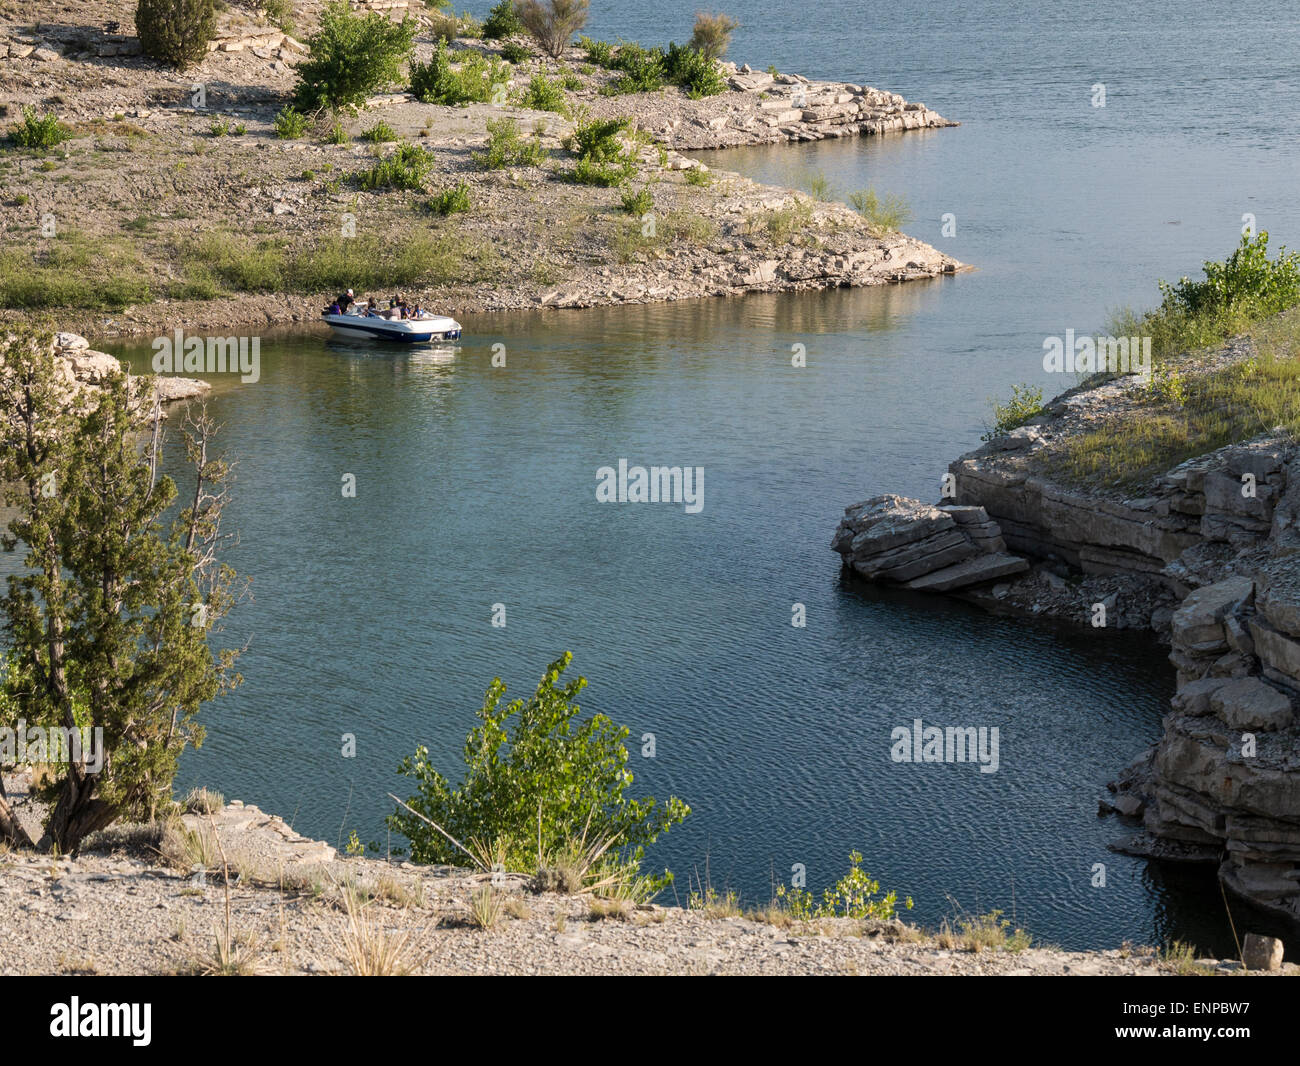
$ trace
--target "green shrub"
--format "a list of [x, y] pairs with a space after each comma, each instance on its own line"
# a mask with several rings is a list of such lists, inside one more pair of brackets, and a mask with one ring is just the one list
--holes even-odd
[[711, 185], [713, 181], [712, 173], [702, 167], [692, 167], [684, 172], [685, 182], [690, 185], [701, 187], [707, 187]]
[[732, 33], [739, 27], [739, 22], [727, 15], [698, 13], [688, 47], [711, 60], [721, 59], [728, 49]]
[[1244, 331], [1260, 319], [1300, 304], [1300, 255], [1281, 248], [1275, 261], [1267, 258], [1269, 234], [1263, 230], [1257, 236], [1243, 235], [1237, 248], [1222, 262], [1208, 261], [1203, 264], [1204, 280], [1181, 279], [1175, 286], [1159, 281], [1162, 302], [1157, 308], [1140, 315], [1126, 310], [1113, 317], [1109, 327], [1112, 336], [1151, 336], [1153, 355], [1157, 358], [1218, 343], [1230, 335]]
[[498, 40], [526, 32], [515, 10], [513, 0], [501, 0], [492, 7], [483, 23], [482, 30], [483, 38]]
[[[795, 919], [800, 920], [841, 917], [862, 920], [889, 920], [895, 918], [899, 900], [896, 892], [892, 891], [878, 898], [880, 884], [861, 869], [862, 855], [855, 850], [850, 853], [850, 871], [833, 886], [823, 890], [821, 902], [815, 902], [811, 892], [801, 888], [788, 889], [783, 885], [777, 886], [777, 905]], [[904, 908], [910, 910], [914, 903], [908, 896], [903, 902]]]
[[11, 142], [20, 147], [39, 150], [49, 150], [73, 136], [72, 130], [60, 121], [56, 115], [51, 112], [39, 117], [33, 107], [25, 105], [22, 109], [22, 121], [11, 128], [9, 135]]
[[877, 235], [896, 231], [910, 219], [911, 214], [905, 198], [890, 193], [882, 200], [873, 189], [851, 193], [849, 199], [852, 206], [867, 222], [872, 233]]
[[1238, 247], [1222, 262], [1207, 261], [1203, 264], [1204, 280], [1193, 281], [1184, 276], [1176, 286], [1161, 281], [1159, 285], [1163, 298], [1162, 309], [1177, 314], [1200, 316], [1227, 310], [1243, 310], [1255, 317], [1276, 313], [1300, 303], [1300, 253], [1288, 253], [1282, 247], [1275, 262], [1268, 259], [1268, 232], [1262, 230], [1257, 236], [1243, 235]]
[[450, 52], [444, 42], [439, 41], [428, 63], [413, 62], [410, 66], [410, 90], [421, 102], [454, 106], [462, 103], [491, 101], [496, 91], [504, 92], [512, 73], [509, 64], [498, 58], [470, 52], [457, 66], [452, 64]]
[[568, 106], [564, 91], [558, 83], [542, 75], [534, 75], [530, 80], [527, 88], [522, 95], [520, 101], [522, 106], [529, 109], [567, 114]]
[[396, 152], [377, 163], [367, 171], [362, 171], [354, 175], [361, 188], [368, 190], [393, 188], [407, 190], [421, 190], [433, 165], [432, 153], [416, 145], [404, 143], [398, 146]]
[[601, 162], [588, 157], [583, 157], [578, 160], [572, 175], [573, 180], [581, 184], [605, 187], [615, 187], [629, 180], [634, 172], [634, 167], [628, 162]]
[[1025, 423], [1043, 412], [1042, 389], [1028, 384], [1012, 385], [1012, 397], [1005, 404], [995, 401], [993, 405], [994, 425], [982, 435], [981, 440], [990, 441]]
[[326, 142], [335, 145], [343, 145], [349, 143], [349, 138], [347, 132], [337, 119], [326, 136]]
[[610, 68], [614, 60], [614, 48], [609, 42], [596, 40], [583, 36], [579, 42], [579, 46], [583, 51], [588, 62], [604, 68]]
[[277, 26], [285, 33], [292, 34], [294, 30], [293, 16], [293, 0], [261, 0], [261, 6], [266, 18]]
[[524, 28], [531, 34], [545, 53], [557, 60], [561, 56], [573, 38], [585, 25], [588, 14], [588, 0], [520, 0], [516, 5], [517, 15]]
[[635, 192], [628, 190], [623, 193], [621, 199], [621, 207], [627, 214], [639, 217], [645, 215], [654, 208], [654, 200], [650, 187], [647, 185]]
[[[464, 748], [465, 773], [456, 787], [433, 766], [423, 745], [399, 764], [399, 772], [413, 781], [417, 792], [408, 800], [409, 806], [462, 843], [490, 853], [511, 871], [538, 872], [539, 858], [574, 853], [575, 844], [600, 841], [621, 851], [619, 862], [640, 863], [645, 847], [689, 814], [689, 807], [674, 796], [661, 806], [651, 797], [632, 799], [625, 794], [633, 780], [624, 743], [629, 731], [600, 713], [582, 722], [576, 699], [587, 682], [580, 677], [559, 687], [572, 656], [568, 652], [548, 667], [533, 696], [503, 705], [506, 688], [498, 678], [493, 681], [477, 714], [480, 722], [467, 736]], [[466, 856], [421, 817], [401, 809], [388, 817], [389, 826], [409, 839], [413, 862], [463, 864]]]
[[432, 213], [442, 216], [469, 211], [471, 207], [468, 183], [462, 182], [457, 185], [438, 194], [431, 198], [427, 206]]
[[376, 144], [393, 142], [399, 139], [397, 133], [385, 121], [381, 120], [360, 135], [363, 140]]
[[215, 14], [213, 0], [139, 0], [135, 15], [135, 25], [143, 54], [181, 70], [198, 63], [207, 55], [207, 46], [215, 32]]
[[663, 88], [667, 77], [664, 63], [665, 59], [663, 51], [657, 47], [648, 49], [634, 43], [624, 43], [619, 47], [612, 60], [611, 69], [622, 72], [620, 77], [603, 91], [608, 95], [616, 95], [657, 91]]
[[286, 105], [274, 118], [274, 127], [277, 137], [284, 139], [298, 139], [305, 133], [308, 121], [305, 115], [296, 110], [292, 106]]
[[317, 111], [327, 107], [335, 111], [360, 106], [369, 95], [399, 79], [403, 67], [411, 53], [418, 23], [406, 16], [400, 24], [394, 24], [385, 15], [374, 12], [362, 16], [352, 13], [347, 0], [330, 0], [323, 11], [318, 32], [309, 39], [309, 57], [297, 68], [298, 82], [295, 88], [294, 104], [301, 111]]
[[209, 129], [210, 134], [214, 137], [225, 137], [230, 131], [231, 125], [229, 121], [224, 119], [214, 119], [210, 122]]
[[516, 122], [508, 117], [497, 120], [489, 120], [486, 125], [488, 132], [488, 141], [485, 151], [473, 153], [473, 160], [488, 169], [500, 169], [507, 166], [541, 166], [547, 157], [541, 143], [542, 130], [539, 126], [531, 139], [524, 138]]
[[715, 60], [702, 52], [689, 47], [680, 47], [671, 42], [662, 64], [668, 80], [682, 87], [690, 98], [696, 99], [719, 94], [727, 90], [727, 84]]
[[501, 52], [502, 58], [508, 62], [515, 64], [526, 62], [533, 56], [529, 49], [513, 41], [507, 41], [503, 46]]
[[623, 147], [618, 136], [630, 127], [630, 120], [626, 118], [598, 119], [589, 119], [584, 116], [576, 122], [569, 144], [579, 157], [590, 156], [602, 161], [614, 159], [622, 155]]
[[577, 154], [578, 160], [571, 176], [577, 183], [608, 187], [617, 186], [629, 179], [636, 170], [618, 136], [629, 127], [629, 120], [622, 118], [595, 120], [583, 117], [576, 122], [573, 134], [566, 141], [566, 145]]

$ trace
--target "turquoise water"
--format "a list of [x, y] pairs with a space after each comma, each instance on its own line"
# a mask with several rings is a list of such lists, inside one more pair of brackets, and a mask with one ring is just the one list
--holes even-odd
[[[886, 289], [589, 311], [465, 317], [466, 340], [452, 359], [330, 345], [317, 331], [262, 337], [262, 379], [253, 386], [219, 381], [214, 406], [241, 466], [231, 520], [243, 537], [231, 561], [254, 579], [255, 598], [232, 619], [247, 684], [210, 710], [208, 744], [183, 762], [183, 784], [205, 783], [284, 815], [312, 836], [379, 840], [397, 760], [421, 742], [451, 772], [485, 687], [498, 674], [521, 695], [564, 648], [591, 682], [582, 705], [656, 737], [653, 760], [632, 745], [636, 788], [686, 798], [694, 814], [652, 849], [651, 859], [676, 871], [681, 899], [698, 872], [759, 902], [801, 862], [815, 891], [842, 874], [854, 847], [883, 884], [914, 896], [920, 920], [1001, 907], [1041, 938], [1073, 948], [1181, 937], [1214, 951], [1231, 943], [1214, 881], [1194, 871], [1162, 870], [1106, 851], [1124, 829], [1095, 815], [1101, 785], [1158, 735], [1173, 678], [1161, 650], [1143, 636], [1072, 630], [990, 616], [956, 603], [883, 592], [845, 580], [827, 543], [843, 506], [884, 490], [931, 498], [948, 460], [977, 443], [990, 400], [1021, 380], [1065, 388], [1040, 370], [1044, 336], [1101, 330], [1110, 309], [1153, 300], [1155, 279], [1187, 273], [1233, 246], [1247, 211], [1279, 241], [1296, 242], [1297, 32], [1284, 4], [1103, 5], [1048, 14], [1029, 4], [926, 5], [908, 1], [878, 11], [841, 3], [788, 11], [741, 3], [734, 58], [901, 91], [964, 125], [905, 137], [711, 154], [709, 164], [788, 184], [821, 170], [842, 194], [859, 187], [906, 194], [915, 217], [906, 229], [979, 268], [958, 278]], [[705, 508], [597, 503], [596, 470], [619, 461], [704, 467]], [[913, 722], [1000, 728], [1000, 769], [891, 762], [891, 729]], [[593, 2], [595, 35], [685, 39], [696, 5], [670, 0], [651, 11]], [[790, 367], [791, 344], [806, 345], [809, 366]], [[1107, 107], [1092, 108], [1090, 86], [1107, 84]], [[357, 736], [356, 758], [340, 757], [342, 734]], [[495, 342], [509, 351], [506, 369], [489, 365]], [[1096, 862], [1107, 864], [1107, 888], [1089, 884]], [[491, 627], [492, 604], [506, 604], [506, 628]], [[357, 475], [356, 499], [340, 495], [345, 473]], [[792, 604], [805, 605], [807, 628], [791, 626]], [[955, 215], [956, 235], [941, 235], [943, 214]]]

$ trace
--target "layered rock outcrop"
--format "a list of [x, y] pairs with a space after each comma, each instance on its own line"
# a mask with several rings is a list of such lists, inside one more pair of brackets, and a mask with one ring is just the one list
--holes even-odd
[[1254, 576], [1235, 576], [1193, 592], [1173, 616], [1171, 658], [1178, 668], [1178, 688], [1159, 743], [1114, 786], [1130, 813], [1143, 818], [1144, 832], [1117, 847], [1131, 854], [1217, 863], [1224, 886], [1258, 905], [1300, 922], [1300, 680], [1300, 596], [1296, 596], [1297, 559], [1272, 559]]
[[[110, 354], [92, 350], [87, 339], [72, 332], [57, 332], [52, 340], [56, 366], [70, 392], [75, 393], [87, 388], [98, 388], [112, 375], [123, 371], [123, 362]], [[198, 379], [169, 376], [153, 376], [153, 399], [162, 404], [198, 397], [210, 390], [210, 384]]]
[[[1092, 489], [1066, 477], [1083, 433], [1096, 437], [1126, 405], [1141, 415], [1148, 396], [1137, 378], [1119, 379], [1062, 394], [1028, 423], [995, 438], [949, 465], [949, 498], [937, 506], [882, 496], [847, 509], [832, 546], [853, 570], [867, 579], [911, 588], [951, 591], [1085, 624], [1099, 605], [1106, 624], [1148, 625], [1170, 642], [1177, 687], [1160, 741], [1120, 776], [1102, 809], [1142, 820], [1142, 832], [1116, 849], [1154, 858], [1216, 863], [1224, 886], [1255, 904], [1300, 923], [1300, 445], [1280, 431], [1214, 450], [1121, 488], [1117, 479], [1092, 478]], [[987, 576], [1002, 566], [1006, 576], [989, 590]], [[958, 514], [974, 516], [976, 526], [961, 526]]]
[[841, 554], [846, 564], [868, 579], [921, 591], [950, 591], [1003, 578], [1029, 569], [1027, 560], [1007, 553], [1000, 529], [981, 506], [931, 506], [903, 497], [885, 495], [846, 508], [831, 547]]

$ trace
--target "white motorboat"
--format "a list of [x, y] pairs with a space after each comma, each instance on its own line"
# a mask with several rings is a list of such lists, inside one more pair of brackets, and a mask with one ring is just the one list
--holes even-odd
[[452, 318], [423, 312], [417, 317], [391, 318], [382, 313], [363, 309], [336, 314], [326, 311], [321, 318], [337, 335], [351, 339], [368, 339], [407, 344], [424, 344], [459, 340], [462, 334], [462, 326]]

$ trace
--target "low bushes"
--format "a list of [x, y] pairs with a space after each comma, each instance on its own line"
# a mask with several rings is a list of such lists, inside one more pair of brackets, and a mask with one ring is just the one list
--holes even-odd
[[421, 190], [434, 163], [431, 153], [425, 149], [413, 144], [401, 144], [393, 154], [379, 161], [370, 170], [358, 172], [354, 176], [361, 188], [371, 191], [392, 188], [406, 190]]
[[22, 111], [22, 121], [10, 128], [9, 138], [12, 143], [19, 147], [37, 150], [49, 150], [73, 136], [71, 128], [62, 123], [55, 114], [49, 113], [39, 117], [32, 106], [23, 106]]
[[546, 153], [541, 144], [542, 127], [536, 127], [532, 138], [524, 138], [515, 120], [508, 118], [487, 121], [488, 141], [484, 151], [474, 153], [472, 158], [487, 169], [499, 169], [508, 166], [540, 166], [545, 162]]

